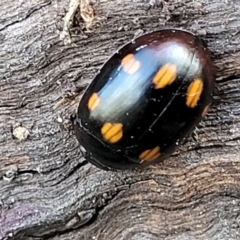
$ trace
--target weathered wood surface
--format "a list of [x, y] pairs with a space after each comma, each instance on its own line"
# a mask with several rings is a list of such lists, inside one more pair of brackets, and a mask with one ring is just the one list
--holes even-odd
[[[0, 199], [0, 239], [111, 239], [240, 239], [240, 88], [240, 7], [239, 0], [198, 0], [174, 0], [164, 2], [163, 7], [148, 8], [148, 2], [139, 0], [105, 1], [96, 1], [93, 6], [98, 22], [93, 25], [91, 33], [84, 33], [84, 24], [81, 19], [71, 29], [72, 43], [65, 46], [58, 36], [63, 26], [63, 17], [68, 7], [68, 0], [36, 0], [12, 1], [2, 0], [0, 4]], [[208, 115], [185, 144], [170, 158], [162, 163], [142, 170], [107, 172], [98, 169], [81, 158], [79, 148], [69, 123], [70, 115], [75, 113], [81, 94], [81, 89], [89, 83], [102, 64], [117, 48], [137, 35], [163, 27], [179, 27], [190, 30], [204, 38], [213, 52], [217, 70], [217, 87], [212, 107]]]

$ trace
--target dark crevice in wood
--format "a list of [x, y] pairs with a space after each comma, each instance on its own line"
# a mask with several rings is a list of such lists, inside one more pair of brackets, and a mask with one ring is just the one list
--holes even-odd
[[240, 80], [240, 74], [236, 74], [236, 75], [227, 76], [226, 78], [222, 78], [217, 82], [220, 83], [226, 83], [227, 84], [232, 81], [236, 81]]
[[15, 21], [12, 22], [6, 25], [2, 28], [0, 28], [0, 31], [4, 31], [5, 30], [9, 27], [16, 24], [21, 22], [27, 19], [33, 14], [36, 12], [37, 12], [43, 8], [47, 6], [52, 4], [52, 1], [47, 1], [45, 5], [40, 5], [39, 7], [30, 9], [28, 12], [26, 12], [24, 17], [19, 20]]

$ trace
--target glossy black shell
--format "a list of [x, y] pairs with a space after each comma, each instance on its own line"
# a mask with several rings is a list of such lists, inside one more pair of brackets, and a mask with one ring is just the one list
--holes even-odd
[[189, 32], [173, 29], [166, 29], [146, 34], [132, 41], [124, 46], [111, 57], [103, 66], [89, 86], [81, 99], [74, 125], [76, 135], [79, 142], [85, 150], [87, 160], [99, 167], [105, 169], [124, 169], [142, 166], [163, 160], [173, 152], [177, 144], [192, 131], [206, 113], [211, 102], [214, 85], [214, 72], [210, 54], [204, 42], [196, 36]]

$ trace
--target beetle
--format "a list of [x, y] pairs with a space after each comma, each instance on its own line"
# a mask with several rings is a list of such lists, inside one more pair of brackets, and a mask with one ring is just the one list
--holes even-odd
[[211, 104], [215, 81], [214, 68], [210, 52], [207, 48], [206, 43], [197, 36], [187, 31], [176, 29], [164, 29], [140, 36], [122, 47], [105, 63], [86, 90], [80, 102], [74, 124], [75, 133], [88, 161], [104, 170], [126, 169], [144, 166], [161, 161], [172, 154], [179, 142], [188, 136], [194, 128], [206, 114]]

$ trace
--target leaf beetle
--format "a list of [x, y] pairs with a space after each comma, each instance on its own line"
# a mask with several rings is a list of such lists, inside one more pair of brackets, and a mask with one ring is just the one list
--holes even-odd
[[104, 65], [85, 91], [79, 105], [74, 125], [75, 133], [80, 144], [85, 150], [85, 154], [88, 161], [101, 168], [106, 170], [135, 168], [161, 161], [172, 154], [178, 142], [190, 134], [194, 128], [206, 114], [211, 103], [215, 80], [213, 63], [211, 59], [211, 55], [204, 41], [190, 32], [176, 29], [165, 29], [143, 35], [130, 42], [118, 50]]

